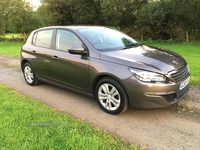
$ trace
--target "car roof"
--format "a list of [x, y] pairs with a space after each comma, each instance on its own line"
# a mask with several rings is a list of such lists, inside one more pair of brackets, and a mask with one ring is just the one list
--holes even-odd
[[86, 28], [107, 28], [104, 26], [92, 26], [78, 25], [74, 25], [72, 26], [50, 26], [37, 29], [36, 30], [51, 29], [62, 29], [60, 28], [65, 29], [74, 29], [74, 30]]

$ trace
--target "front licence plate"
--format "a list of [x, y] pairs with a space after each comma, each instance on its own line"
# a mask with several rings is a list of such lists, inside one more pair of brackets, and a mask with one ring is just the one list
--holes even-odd
[[188, 78], [179, 84], [179, 91], [186, 87], [189, 83], [190, 79], [190, 75]]

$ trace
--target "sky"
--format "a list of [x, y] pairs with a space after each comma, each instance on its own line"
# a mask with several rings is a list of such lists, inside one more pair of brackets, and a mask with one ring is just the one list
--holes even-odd
[[37, 7], [41, 5], [40, 0], [26, 0], [26, 1], [31, 3], [31, 5], [35, 7], [35, 9], [39, 8]]

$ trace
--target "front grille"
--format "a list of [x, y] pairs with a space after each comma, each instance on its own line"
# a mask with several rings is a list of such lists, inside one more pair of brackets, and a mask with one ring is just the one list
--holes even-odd
[[175, 72], [170, 74], [170, 75], [175, 82], [180, 82], [181, 81], [190, 75], [190, 72], [188, 66], [183, 66], [182, 68]]

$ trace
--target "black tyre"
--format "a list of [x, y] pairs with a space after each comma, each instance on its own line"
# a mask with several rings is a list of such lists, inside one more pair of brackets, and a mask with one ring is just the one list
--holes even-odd
[[127, 110], [128, 106], [128, 101], [126, 93], [123, 87], [116, 81], [111, 78], [107, 78], [109, 77], [105, 78], [104, 78], [97, 84], [95, 92], [96, 100], [97, 98], [98, 103], [102, 109], [106, 112], [110, 114], [117, 114], [122, 113]]
[[29, 85], [33, 86], [38, 84], [39, 82], [36, 76], [32, 67], [29, 63], [25, 63], [23, 67], [23, 73], [25, 80]]

